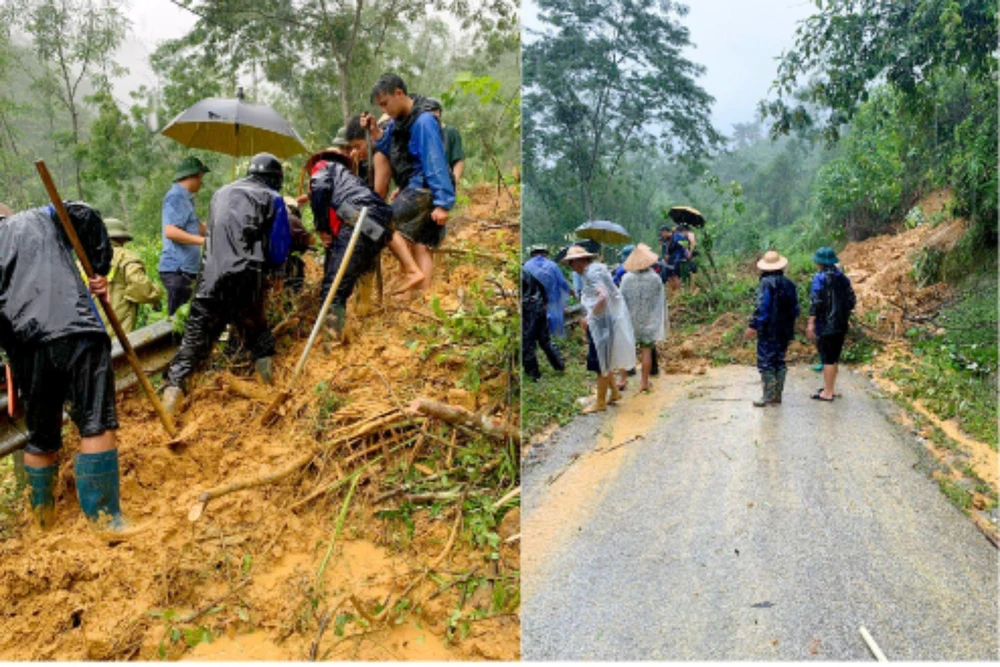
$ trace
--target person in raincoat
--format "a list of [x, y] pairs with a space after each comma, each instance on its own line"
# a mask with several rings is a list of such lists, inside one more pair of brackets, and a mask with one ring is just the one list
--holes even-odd
[[0, 344], [9, 359], [16, 391], [25, 406], [28, 437], [24, 460], [30, 490], [30, 507], [42, 529], [53, 526], [65, 403], [70, 403], [69, 414], [81, 434], [79, 451], [74, 458], [74, 475], [80, 508], [91, 522], [109, 521], [112, 531], [124, 528], [121, 510], [114, 380], [111, 355], [111, 344], [91, 295], [106, 300], [113, 253], [103, 220], [97, 211], [83, 202], [65, 203], [71, 221], [96, 275], [86, 282], [77, 270], [76, 256], [52, 205], [15, 213], [0, 209]]
[[627, 270], [623, 265], [635, 248], [637, 246], [631, 245], [627, 245], [622, 248], [619, 257], [619, 263], [613, 272], [613, 280], [616, 286], [620, 287], [623, 276], [625, 275]]
[[799, 307], [796, 287], [793, 282], [784, 276], [783, 272], [789, 261], [775, 250], [769, 250], [756, 264], [761, 274], [757, 292], [755, 309], [750, 319], [745, 336], [747, 340], [757, 337], [757, 365], [762, 379], [763, 397], [752, 404], [757, 407], [781, 404], [786, 375], [786, 352], [794, 333], [795, 321], [799, 314]]
[[283, 289], [288, 292], [295, 293], [301, 292], [304, 286], [305, 272], [305, 262], [301, 256], [312, 248], [314, 241], [313, 234], [305, 228], [301, 221], [301, 212], [297, 200], [291, 197], [284, 197], [289, 223], [291, 238], [290, 252], [285, 264], [274, 271], [274, 276], [281, 280]]
[[529, 273], [540, 282], [544, 289], [547, 303], [546, 309], [549, 331], [552, 336], [559, 337], [565, 337], [565, 327], [564, 323], [565, 313], [568, 298], [573, 291], [569, 283], [556, 263], [548, 258], [548, 248], [543, 245], [533, 245], [530, 250], [530, 258], [523, 266], [523, 270]]
[[[147, 276], [142, 259], [135, 253], [125, 247], [125, 243], [132, 239], [127, 226], [124, 222], [115, 218], [107, 218], [105, 222], [108, 236], [113, 245], [113, 256], [110, 270], [107, 276], [109, 287], [109, 299], [114, 312], [126, 333], [136, 329], [140, 304], [159, 304], [163, 295], [163, 290]], [[114, 334], [102, 311], [101, 317], [109, 334]]]
[[832, 403], [835, 396], [835, 383], [838, 371], [838, 365], [849, 327], [850, 316], [856, 305], [856, 297], [850, 279], [837, 266], [839, 261], [832, 247], [821, 247], [814, 253], [813, 261], [820, 270], [813, 277], [810, 287], [810, 307], [807, 334], [808, 338], [816, 344], [823, 367], [824, 387], [812, 394], [811, 399]]
[[522, 326], [522, 367], [526, 376], [537, 381], [542, 377], [537, 357], [537, 346], [541, 347], [551, 366], [559, 373], [565, 371], [565, 365], [551, 338], [546, 310], [547, 300], [546, 291], [543, 285], [531, 272], [523, 270], [521, 276]]
[[172, 414], [183, 395], [187, 379], [209, 356], [214, 345], [228, 324], [234, 324], [240, 338], [250, 349], [257, 373], [266, 384], [272, 381], [275, 340], [264, 316], [265, 268], [279, 266], [285, 262], [291, 245], [291, 235], [286, 205], [279, 192], [283, 182], [283, 169], [277, 158], [269, 153], [259, 153], [251, 159], [247, 176], [221, 188], [213, 195], [209, 209], [206, 251], [180, 348], [167, 369], [164, 407]]
[[373, 270], [379, 254], [388, 244], [392, 235], [392, 208], [373, 190], [352, 172], [350, 159], [346, 154], [336, 151], [328, 151], [320, 155], [313, 169], [309, 185], [309, 199], [317, 232], [323, 237], [329, 238], [324, 266], [324, 274], [320, 297], [324, 300], [344, 260], [346, 251], [362, 208], [368, 208], [367, 217], [343, 278], [335, 293], [326, 323], [327, 330], [334, 340], [341, 340], [346, 322], [346, 309], [347, 301], [361, 276]]
[[[640, 390], [645, 393], [650, 391], [649, 379], [652, 367], [656, 343], [663, 341], [666, 335], [666, 306], [663, 283], [658, 274], [650, 268], [657, 262], [657, 256], [647, 245], [640, 243], [630, 254], [623, 265], [627, 272], [622, 278], [620, 290], [628, 310], [635, 338], [641, 352], [641, 381]], [[622, 372], [622, 385], [626, 378]]]
[[570, 266], [575, 273], [581, 275], [583, 282], [580, 300], [586, 311], [586, 316], [583, 321], [588, 337], [587, 369], [598, 374], [595, 401], [584, 409], [584, 414], [606, 410], [606, 404], [618, 402], [621, 394], [613, 379], [613, 371], [623, 369], [628, 370], [635, 366], [635, 340], [627, 307], [606, 266], [593, 260], [598, 256], [579, 246], [572, 246], [562, 261]]

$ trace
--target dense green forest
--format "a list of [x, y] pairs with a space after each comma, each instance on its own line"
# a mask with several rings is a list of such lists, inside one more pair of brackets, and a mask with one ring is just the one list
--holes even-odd
[[[114, 55], [129, 33], [128, 4], [121, 0], [1, 0], [0, 9], [0, 200], [18, 208], [44, 203], [45, 196], [32, 162], [39, 157], [46, 159], [65, 197], [87, 199], [106, 215], [125, 219], [139, 239], [150, 239], [148, 254], [155, 257], [162, 199], [179, 159], [192, 151], [159, 134], [159, 130], [185, 108], [205, 97], [234, 97], [241, 86], [248, 101], [270, 104], [289, 120], [312, 150], [325, 147], [349, 114], [378, 111], [367, 99], [372, 83], [385, 71], [399, 72], [413, 92], [441, 98], [445, 105], [444, 121], [462, 130], [466, 155], [466, 181], [497, 181], [498, 173], [510, 181], [520, 160], [520, 89], [519, 34], [515, 3], [506, 0], [370, 3], [361, 1], [329, 4], [318, 0], [271, 0], [251, 3], [222, 0], [179, 0], [175, 3], [198, 17], [192, 31], [156, 46], [148, 60], [159, 84], [134, 91], [130, 100], [117, 98], [112, 85], [130, 66]], [[212, 169], [196, 202], [203, 216], [213, 191], [244, 170], [247, 159], [195, 151]], [[286, 192], [294, 195], [304, 154], [286, 162]]]

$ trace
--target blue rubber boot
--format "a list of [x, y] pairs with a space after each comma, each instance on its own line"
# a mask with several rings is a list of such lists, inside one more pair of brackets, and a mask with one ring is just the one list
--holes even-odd
[[54, 524], [55, 512], [55, 502], [54, 493], [58, 470], [58, 465], [54, 464], [49, 466], [41, 467], [24, 466], [30, 489], [30, 506], [42, 530], [50, 528]]
[[118, 532], [125, 526], [120, 507], [120, 497], [118, 455], [117, 448], [103, 452], [86, 454], [77, 454], [74, 461], [77, 491], [81, 509], [91, 522], [107, 522], [107, 527]]

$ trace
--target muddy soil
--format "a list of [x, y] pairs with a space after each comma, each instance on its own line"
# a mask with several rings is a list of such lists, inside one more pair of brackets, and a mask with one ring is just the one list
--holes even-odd
[[[233, 381], [237, 366], [200, 373], [181, 417], [182, 425], [197, 423], [196, 432], [179, 452], [169, 449], [151, 407], [134, 389], [118, 399], [122, 508], [133, 523], [133, 535], [107, 537], [88, 529], [76, 501], [71, 458], [78, 441], [74, 431], [66, 439], [57, 494], [57, 524], [42, 534], [23, 512], [9, 539], [0, 543], [0, 657], [9, 660], [154, 660], [159, 658], [209, 660], [307, 660], [318, 639], [317, 657], [334, 660], [518, 660], [521, 651], [517, 595], [519, 513], [514, 500], [495, 513], [499, 558], [490, 559], [491, 548], [476, 544], [453, 499], [409, 514], [410, 526], [392, 514], [401, 506], [385, 476], [406, 466], [430, 476], [460, 469], [469, 435], [427, 422], [419, 432], [401, 423], [372, 432], [371, 437], [339, 442], [329, 438], [376, 414], [391, 413], [417, 396], [458, 403], [516, 422], [518, 405], [509, 403], [508, 379], [504, 373], [485, 379], [476, 394], [458, 387], [466, 363], [461, 354], [426, 354], [435, 321], [430, 302], [436, 296], [446, 311], [464, 306], [471, 284], [498, 276], [493, 263], [445, 253], [436, 256], [437, 272], [431, 294], [409, 301], [390, 296], [398, 264], [384, 252], [385, 296], [363, 319], [351, 304], [348, 345], [316, 348], [282, 418], [274, 426], [261, 426], [259, 418], [278, 389], [287, 385], [319, 306], [314, 291], [299, 299], [299, 320], [279, 337], [274, 390], [258, 384], [252, 376]], [[519, 211], [506, 196], [483, 187], [469, 192], [474, 203], [453, 217], [445, 247], [474, 246], [477, 251], [498, 254], [519, 243]], [[233, 493], [210, 502], [198, 521], [187, 517], [202, 490], [278, 470], [311, 450], [318, 452], [309, 464], [278, 483]], [[333, 542], [348, 483], [327, 494], [313, 493], [367, 463], [371, 465], [359, 479], [337, 539]], [[307, 262], [309, 285], [316, 286], [322, 269], [311, 257]], [[504, 489], [476, 489], [486, 497], [502, 495]], [[462, 616], [451, 625], [448, 618], [458, 610]]]

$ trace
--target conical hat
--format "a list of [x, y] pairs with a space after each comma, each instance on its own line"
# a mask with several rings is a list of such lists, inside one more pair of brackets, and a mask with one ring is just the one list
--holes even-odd
[[657, 256], [645, 243], [639, 243], [636, 247], [630, 254], [622, 266], [626, 271], [633, 272], [641, 271], [650, 267], [658, 260]]
[[574, 245], [569, 250], [566, 255], [561, 261], [563, 263], [567, 263], [567, 264], [573, 260], [598, 257], [597, 255], [589, 252], [584, 248], [582, 246]]
[[783, 270], [788, 264], [788, 259], [780, 255], [777, 251], [769, 250], [765, 254], [757, 263], [757, 268], [762, 271], [774, 271]]

